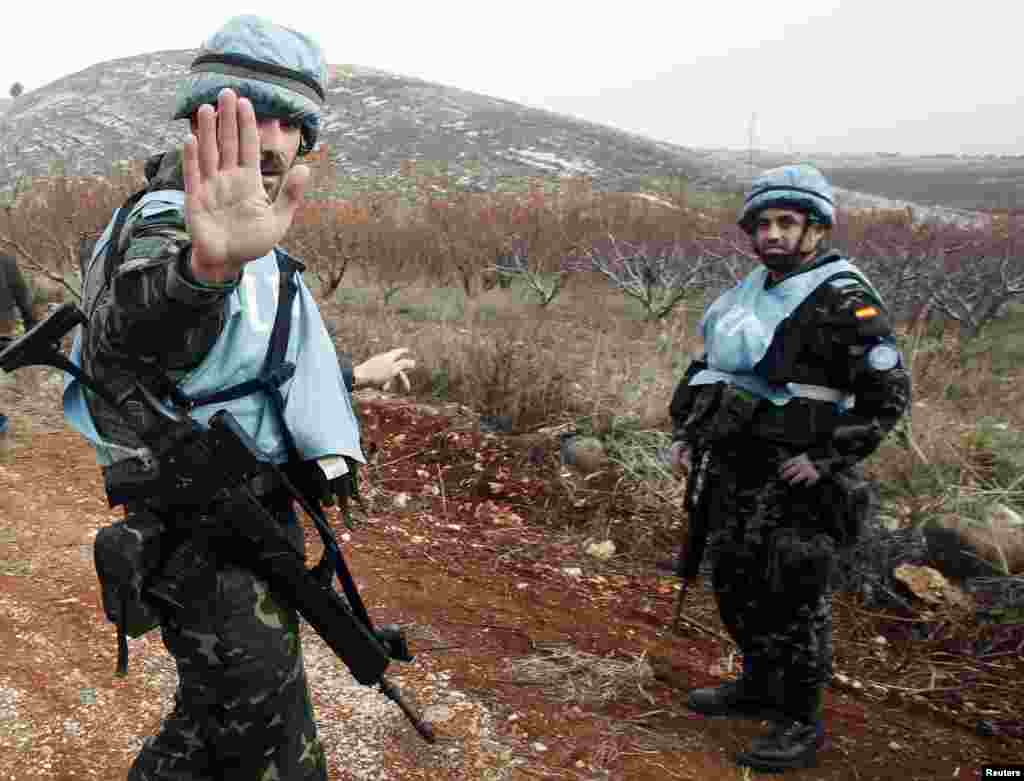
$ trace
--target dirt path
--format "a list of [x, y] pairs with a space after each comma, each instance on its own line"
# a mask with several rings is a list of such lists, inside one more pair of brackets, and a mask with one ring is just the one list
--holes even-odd
[[[441, 738], [433, 748], [422, 742], [388, 701], [356, 683], [316, 636], [306, 631], [307, 665], [332, 779], [736, 779], [757, 777], [737, 770], [730, 757], [763, 728], [755, 723], [706, 720], [684, 708], [685, 688], [715, 683], [723, 673], [726, 645], [696, 631], [678, 637], [666, 631], [675, 591], [673, 580], [615, 561], [603, 563], [582, 553], [581, 541], [528, 521], [523, 509], [546, 500], [539, 471], [522, 467], [522, 455], [481, 438], [463, 418], [432, 414], [414, 405], [374, 401], [363, 404], [364, 429], [380, 451], [368, 478], [376, 506], [371, 521], [351, 534], [343, 546], [375, 620], [406, 625], [417, 657], [412, 664], [392, 666], [391, 678], [426, 710]], [[143, 738], [155, 730], [174, 693], [174, 667], [155, 633], [131, 642], [129, 676], [114, 677], [116, 638], [101, 609], [90, 548], [97, 529], [116, 515], [107, 509], [92, 452], [75, 433], [56, 429], [17, 441], [0, 468], [0, 779], [122, 779]], [[975, 778], [983, 761], [1024, 761], [1021, 742], [983, 738], [934, 718], [832, 691], [827, 696], [828, 742], [817, 769], [791, 774], [800, 779], [894, 779]], [[718, 627], [710, 594], [701, 589], [687, 612], [708, 626]]]

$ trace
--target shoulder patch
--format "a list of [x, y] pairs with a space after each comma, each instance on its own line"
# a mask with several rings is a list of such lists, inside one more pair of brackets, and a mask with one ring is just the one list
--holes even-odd
[[872, 305], [860, 307], [854, 311], [854, 316], [859, 320], [863, 320], [877, 317], [880, 313], [879, 309]]
[[867, 354], [867, 363], [873, 370], [880, 371], [887, 371], [894, 368], [899, 364], [900, 356], [899, 351], [888, 345], [883, 345], [874, 346]]

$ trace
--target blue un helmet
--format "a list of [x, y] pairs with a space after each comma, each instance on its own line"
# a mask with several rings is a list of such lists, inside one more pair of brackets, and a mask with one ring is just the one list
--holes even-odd
[[230, 88], [251, 101], [257, 116], [285, 119], [301, 124], [300, 156], [309, 153], [315, 146], [320, 127], [320, 113], [326, 98], [328, 75], [326, 60], [320, 47], [307, 36], [253, 15], [242, 15], [231, 19], [205, 42], [191, 66], [189, 75], [178, 88], [173, 119], [187, 119], [204, 103], [216, 105], [219, 92], [224, 88]]
[[784, 208], [797, 210], [807, 215], [809, 224], [815, 223], [831, 228], [835, 221], [835, 206], [832, 188], [821, 172], [808, 164], [796, 164], [775, 168], [764, 172], [754, 180], [746, 197], [738, 219], [738, 224], [748, 235], [753, 234], [755, 222], [760, 211], [769, 208]]

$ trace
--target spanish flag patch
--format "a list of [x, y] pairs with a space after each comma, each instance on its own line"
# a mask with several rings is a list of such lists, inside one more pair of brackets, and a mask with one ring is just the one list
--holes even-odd
[[877, 308], [873, 306], [867, 306], [855, 310], [854, 314], [857, 319], [868, 319], [876, 316], [880, 313]]

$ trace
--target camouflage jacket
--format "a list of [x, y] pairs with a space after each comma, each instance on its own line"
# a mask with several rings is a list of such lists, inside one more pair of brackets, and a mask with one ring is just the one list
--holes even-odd
[[0, 254], [0, 335], [8, 335], [3, 332], [15, 323], [15, 308], [20, 311], [27, 329], [31, 327], [35, 322], [30, 291], [14, 257], [7, 255]]
[[[869, 359], [872, 350], [881, 346], [895, 351], [895, 341], [887, 312], [864, 284], [852, 281], [840, 286], [821, 284], [776, 330], [769, 352], [774, 358], [762, 377], [775, 385], [792, 382], [826, 386], [854, 394], [856, 404], [842, 415], [832, 403], [796, 399], [779, 408], [763, 400], [753, 416], [747, 443], [753, 445], [792, 444], [797, 451], [805, 451], [819, 469], [826, 474], [848, 469], [874, 452], [910, 405], [910, 376], [899, 358], [892, 367], [881, 368], [878, 361]], [[711, 386], [689, 387], [689, 379], [707, 366], [704, 356], [692, 362], [676, 389], [670, 407], [674, 440], [687, 440], [684, 426], [699, 394]], [[827, 253], [793, 273], [800, 273], [841, 259], [838, 253]], [[837, 441], [832, 435], [839, 425], [854, 433]]]
[[[104, 264], [102, 254], [92, 263], [85, 277], [83, 305], [89, 322], [82, 348], [82, 366], [111, 390], [137, 425], [149, 426], [148, 408], [131, 398], [138, 384], [145, 384], [153, 391], [157, 385], [141, 375], [136, 360], [177, 380], [199, 364], [217, 340], [225, 322], [225, 300], [238, 284], [210, 285], [196, 281], [190, 273], [187, 249], [190, 245], [183, 214], [177, 211], [166, 211], [148, 218], [134, 216], [124, 224], [119, 245], [124, 249], [123, 261], [113, 273], [109, 287], [103, 287]], [[88, 394], [90, 411], [101, 435], [113, 442], [133, 449], [142, 446], [135, 434], [103, 400]], [[151, 158], [146, 164], [147, 190], [184, 189], [179, 153], [172, 152]]]

